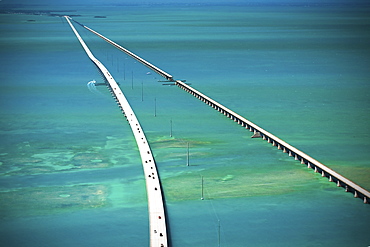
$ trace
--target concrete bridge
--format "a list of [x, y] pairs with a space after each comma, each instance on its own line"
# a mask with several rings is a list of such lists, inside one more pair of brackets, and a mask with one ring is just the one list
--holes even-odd
[[213, 108], [232, 120], [251, 132], [252, 132], [252, 138], [261, 138], [274, 146], [278, 149], [292, 157], [309, 168], [314, 169], [315, 172], [320, 173], [322, 177], [327, 177], [330, 182], [335, 182], [338, 187], [344, 187], [346, 192], [352, 192], [356, 198], [361, 198], [364, 203], [369, 203], [370, 193], [366, 190], [323, 164], [277, 137], [236, 113], [212, 99], [179, 80], [176, 80], [176, 85]]
[[327, 177], [330, 182], [334, 182], [338, 185], [336, 186], [345, 188], [345, 191], [353, 193], [355, 198], [360, 198], [365, 203], [369, 204], [370, 192], [348, 179], [296, 148], [243, 117], [212, 99], [180, 80], [174, 80], [172, 76], [138, 56], [86, 26], [79, 23], [83, 27], [95, 34], [114, 46], [132, 57], [168, 80], [175, 83], [179, 87], [202, 101], [248, 130], [253, 133], [252, 138], [261, 138], [286, 153], [293, 158], [309, 168], [314, 169], [315, 172], [320, 173], [322, 177]]
[[149, 144], [137, 118], [129, 103], [115, 80], [103, 64], [97, 59], [96, 59], [72, 24], [69, 17], [65, 16], [66, 19], [85, 51], [90, 59], [97, 67], [103, 76], [112, 95], [115, 99], [118, 105], [124, 114], [130, 126], [135, 138], [140, 154], [143, 168], [145, 176], [148, 202], [150, 233], [150, 247], [168, 247], [168, 240], [166, 216], [162, 189], [155, 161]]

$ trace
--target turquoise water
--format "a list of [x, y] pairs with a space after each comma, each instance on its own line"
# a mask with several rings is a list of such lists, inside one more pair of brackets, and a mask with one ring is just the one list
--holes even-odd
[[[366, 9], [333, 7], [329, 8], [224, 6], [220, 7], [202, 6], [91, 7], [72, 7], [80, 16], [75, 19], [131, 50], [179, 79], [186, 79], [192, 86], [366, 188], [370, 189], [369, 168], [369, 106], [370, 22]], [[6, 246], [147, 246], [149, 237], [145, 183], [137, 148], [129, 126], [105, 87], [88, 88], [87, 83], [92, 80], [102, 81], [101, 77], [82, 49], [67, 23], [58, 17], [11, 14], [1, 14], [1, 81], [1, 132], [0, 169], [1, 206], [0, 240]], [[368, 223], [370, 217], [368, 206], [320, 176], [263, 141], [250, 138], [250, 133], [177, 87], [163, 85], [156, 80], [162, 79], [100, 39], [80, 27], [76, 27], [95, 56], [104, 63], [121, 86], [141, 122], [153, 149], [163, 184], [167, 205], [173, 246], [216, 246], [220, 237], [220, 246], [369, 246]], [[190, 146], [190, 167], [186, 166], [187, 142]], [[200, 200], [202, 175], [204, 179], [204, 201]], [[93, 18], [104, 14], [108, 18]]]

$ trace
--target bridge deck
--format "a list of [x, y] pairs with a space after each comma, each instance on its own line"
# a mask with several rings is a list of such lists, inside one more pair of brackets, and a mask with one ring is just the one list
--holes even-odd
[[148, 206], [150, 226], [150, 247], [164, 247], [168, 246], [165, 209], [160, 180], [158, 174], [156, 164], [150, 147], [143, 130], [135, 114], [126, 98], [119, 87], [117, 83], [106, 68], [100, 61], [96, 59], [74, 27], [67, 16], [65, 17], [82, 46], [89, 57], [99, 69], [105, 78], [109, 85], [110, 90], [117, 103], [125, 115], [134, 135], [140, 154], [144, 171], [146, 183], [148, 202]]

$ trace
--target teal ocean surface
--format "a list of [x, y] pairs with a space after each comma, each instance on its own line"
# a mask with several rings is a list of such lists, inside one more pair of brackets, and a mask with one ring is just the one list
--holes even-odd
[[[101, 33], [179, 79], [184, 79], [197, 89], [365, 188], [370, 190], [370, 113], [370, 23], [369, 8], [362, 6], [197, 6], [147, 5], [143, 6], [100, 6], [96, 7], [70, 6], [56, 8], [48, 13], [75, 15], [74, 19]], [[63, 18], [46, 14], [25, 14], [25, 9], [20, 7], [10, 12], [3, 11], [0, 15], [0, 115], [0, 241], [2, 246], [149, 246], [149, 230], [145, 181], [136, 144], [128, 124], [105, 86], [94, 86], [91, 81], [103, 82], [99, 72], [88, 58], [69, 26]], [[176, 86], [162, 85], [161, 77], [80, 26], [74, 25], [94, 54], [108, 68], [126, 95], [145, 131], [156, 159], [166, 200], [172, 246], [357, 246], [370, 246], [369, 225], [370, 215], [369, 206], [321, 176], [260, 139], [250, 139], [251, 133]], [[204, 180], [204, 200], [200, 200], [202, 176]], [[33, 13], [49, 7], [34, 6]], [[188, 143], [190, 165], [186, 165]]]

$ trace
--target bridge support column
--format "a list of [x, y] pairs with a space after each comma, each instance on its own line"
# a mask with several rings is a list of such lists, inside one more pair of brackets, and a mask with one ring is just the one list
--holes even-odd
[[255, 130], [253, 136], [252, 134], [251, 138], [258, 138], [262, 137], [260, 132], [259, 132]]

